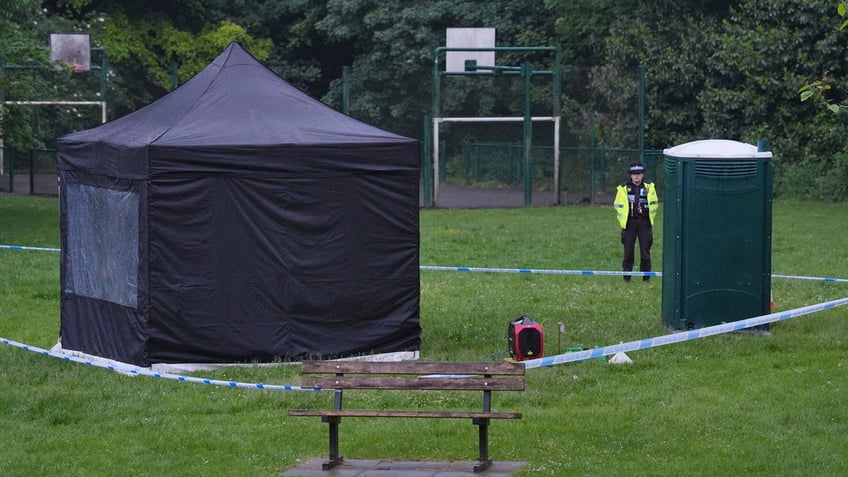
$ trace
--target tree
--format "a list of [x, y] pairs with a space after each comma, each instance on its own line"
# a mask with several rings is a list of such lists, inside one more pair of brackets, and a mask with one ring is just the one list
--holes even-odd
[[[97, 79], [91, 80], [93, 74], [76, 74], [66, 65], [50, 63], [48, 48], [50, 33], [76, 31], [76, 26], [64, 18], [47, 15], [37, 2], [26, 0], [6, 1], [0, 12], [0, 21], [4, 34], [0, 39], [0, 62], [2, 66], [0, 77], [0, 95], [5, 101], [98, 100], [99, 89]], [[69, 131], [96, 124], [101, 119], [100, 111], [92, 107], [13, 105], [0, 108], [0, 127], [5, 147], [20, 151], [35, 148], [51, 147], [56, 137]]]
[[[809, 197], [848, 198], [843, 184], [848, 184], [848, 163], [841, 115], [820, 114], [828, 109], [807, 107], [810, 102], [821, 102], [833, 110], [839, 109], [848, 90], [848, 71], [840, 28], [821, 20], [832, 16], [832, 7], [802, 0], [671, 0], [623, 2], [604, 0], [494, 0], [487, 3], [469, 0], [398, 1], [388, 4], [375, 0], [344, 0], [267, 2], [260, 0], [205, 0], [126, 2], [118, 0], [1, 0], [0, 19], [4, 34], [0, 40], [0, 53], [7, 63], [41, 63], [48, 78], [44, 41], [49, 31], [88, 31], [95, 45], [106, 49], [110, 62], [109, 98], [119, 116], [161, 96], [173, 87], [175, 70], [181, 83], [194, 74], [234, 39], [243, 43], [247, 49], [288, 81], [337, 108], [342, 108], [342, 68], [350, 66], [351, 115], [407, 136], [420, 136], [422, 115], [430, 110], [434, 48], [444, 45], [446, 27], [496, 27], [498, 46], [559, 46], [562, 56], [564, 115], [570, 132], [589, 127], [591, 113], [605, 145], [636, 146], [639, 66], [647, 67], [647, 148], [659, 148], [704, 137], [726, 137], [751, 142], [767, 138], [776, 154], [776, 191]], [[443, 90], [444, 110], [447, 114], [512, 115], [523, 110], [521, 82], [494, 76], [472, 81], [452, 81], [450, 90]], [[27, 108], [6, 109], [0, 124], [7, 137], [22, 145], [32, 144]], [[0, 76], [5, 94], [21, 96], [32, 90], [27, 78]], [[499, 54], [500, 65], [544, 64], [545, 59]], [[496, 127], [461, 126], [470, 136], [495, 131]], [[67, 94], [71, 81], [52, 79], [53, 92]], [[837, 12], [846, 29], [848, 2], [839, 1]], [[533, 105], [540, 109], [550, 103], [546, 91]], [[819, 79], [807, 78], [812, 70]]]
[[604, 48], [586, 80], [594, 110], [605, 112], [603, 128], [613, 132], [606, 137], [624, 138], [636, 127], [627, 109], [632, 108], [635, 85], [626, 75], [639, 64], [647, 65], [648, 81], [647, 147], [661, 148], [695, 139], [721, 137], [751, 142], [766, 138], [776, 153], [775, 191], [780, 194], [841, 200], [847, 198], [845, 186], [848, 181], [843, 140], [846, 126], [834, 118], [824, 117], [796, 102], [797, 86], [807, 71], [828, 71], [828, 97], [838, 104], [846, 89], [844, 48], [834, 29], [819, 21], [827, 15], [828, 7], [799, 0], [742, 0], [734, 2], [639, 2], [625, 14], [611, 16], [609, 32], [604, 38]]
[[[801, 87], [799, 91], [801, 101], [811, 100], [822, 103], [833, 113], [837, 113], [846, 106], [835, 104], [827, 97], [827, 93], [832, 87], [829, 81], [829, 71], [825, 71], [820, 78]], [[840, 2], [837, 6], [837, 14], [844, 19], [839, 28], [840, 31], [844, 30], [848, 25], [848, 3]]]
[[[48, 60], [47, 50], [43, 48], [43, 40], [39, 38], [36, 30], [25, 27], [24, 20], [33, 20], [41, 18], [38, 0], [2, 0], [0, 4], [0, 29], [3, 33], [0, 38], [0, 96], [4, 100], [14, 100], [31, 99], [26, 97], [35, 87], [35, 81], [31, 75], [17, 73], [17, 67], [36, 68], [45, 68]], [[31, 120], [31, 112], [30, 108], [0, 106], [0, 137], [6, 147], [21, 148], [27, 147], [38, 141], [33, 134]]]
[[[444, 46], [446, 29], [450, 27], [496, 27], [498, 46], [544, 46], [553, 33], [553, 19], [541, 0], [526, 1], [502, 0], [487, 2], [439, 0], [425, 3], [407, 0], [396, 2], [391, 9], [383, 2], [372, 0], [341, 0], [328, 2], [326, 15], [315, 25], [330, 41], [352, 45], [353, 53], [351, 88], [352, 92], [351, 111], [355, 116], [412, 137], [420, 136], [422, 116], [430, 111], [432, 84], [432, 69], [435, 47]], [[474, 108], [473, 113], [466, 109], [467, 113], [481, 115], [496, 111], [515, 110], [522, 97], [520, 81], [514, 82], [516, 90], [510, 94], [498, 94], [500, 88], [508, 88], [505, 83], [489, 82], [468, 82], [445, 92], [445, 108], [455, 111], [465, 108]], [[340, 105], [342, 81], [335, 80], [324, 100], [332, 104]], [[528, 59], [501, 55], [499, 63], [517, 65]]]

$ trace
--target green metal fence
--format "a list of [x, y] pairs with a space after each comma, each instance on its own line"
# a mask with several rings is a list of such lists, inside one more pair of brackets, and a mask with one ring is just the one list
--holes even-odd
[[[628, 178], [627, 169], [630, 163], [640, 161], [645, 163], [647, 171], [646, 177], [657, 184], [658, 189], [662, 190], [663, 179], [662, 150], [646, 150], [640, 153], [639, 149], [597, 147], [561, 147], [560, 152], [559, 203], [611, 203], [616, 186]], [[507, 193], [524, 187], [523, 145], [519, 142], [477, 141], [464, 143], [461, 154], [442, 156], [443, 167], [439, 179], [441, 184], [457, 186], [445, 192], [480, 197], [483, 190], [488, 190], [491, 197], [499, 191]], [[549, 146], [533, 146], [531, 153], [531, 182], [534, 192], [544, 192], [553, 193], [554, 176], [553, 148]], [[462, 197], [457, 197], [449, 202], [456, 207], [462, 206]], [[484, 207], [487, 205], [476, 200], [474, 207]], [[490, 206], [495, 207], [502, 205], [503, 201], [496, 201]], [[524, 205], [517, 203], [513, 206]]]
[[10, 148], [4, 148], [2, 152], [3, 162], [3, 170], [0, 176], [0, 192], [23, 194], [48, 195], [58, 195], [58, 185], [55, 159], [56, 155], [56, 149], [31, 149], [27, 151], [20, 151]]

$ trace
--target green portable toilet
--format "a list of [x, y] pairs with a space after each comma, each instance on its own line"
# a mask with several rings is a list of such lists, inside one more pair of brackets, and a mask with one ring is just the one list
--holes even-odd
[[768, 314], [771, 294], [772, 174], [771, 153], [749, 144], [728, 140], [713, 139], [690, 142], [664, 150], [662, 316], [663, 326], [677, 330], [699, 328]]

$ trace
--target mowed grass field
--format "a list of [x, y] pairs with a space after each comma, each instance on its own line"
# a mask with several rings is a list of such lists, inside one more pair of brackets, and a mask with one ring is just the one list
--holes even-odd
[[[526, 391], [494, 395], [493, 409], [524, 412], [523, 420], [494, 422], [490, 431], [493, 459], [529, 462], [519, 476], [624, 475], [816, 475], [848, 475], [848, 307], [840, 307], [772, 324], [769, 335], [734, 333], [628, 353], [634, 364], [616, 366], [600, 359], [528, 370]], [[331, 405], [331, 393], [291, 392], [210, 386], [149, 377], [133, 377], [0, 344], [0, 475], [131, 476], [274, 476], [306, 459], [326, 455], [326, 425], [315, 419], [287, 417], [286, 409]], [[544, 325], [546, 356], [573, 347], [591, 348], [668, 334], [661, 322], [661, 280], [624, 284], [620, 277], [421, 271], [422, 360], [503, 360], [508, 322], [525, 314]], [[619, 270], [621, 254], [614, 214], [610, 207], [569, 206], [502, 210], [421, 210], [421, 265], [584, 270]], [[777, 200], [773, 206], [772, 270], [774, 274], [848, 278], [847, 205]], [[0, 249], [0, 337], [48, 349], [56, 343], [59, 327], [59, 253]], [[341, 452], [348, 458], [414, 460], [474, 460], [477, 450], [476, 427], [463, 420], [412, 420], [348, 419], [341, 426]], [[0, 244], [59, 247], [58, 208], [56, 198], [0, 196]], [[848, 297], [847, 283], [775, 278], [772, 287], [777, 311]], [[479, 395], [436, 394], [435, 398], [404, 393], [347, 393], [348, 407], [479, 407]], [[298, 365], [206, 371], [195, 376], [269, 384], [298, 384]], [[654, 270], [662, 271], [662, 223], [655, 227]]]

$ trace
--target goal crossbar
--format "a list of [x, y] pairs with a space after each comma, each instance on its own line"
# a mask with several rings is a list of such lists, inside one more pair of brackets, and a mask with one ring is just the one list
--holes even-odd
[[[520, 122], [524, 121], [524, 117], [441, 117], [439, 118], [434, 118], [435, 121], [442, 122]], [[534, 116], [529, 119], [536, 122], [549, 121], [553, 122], [557, 120], [557, 116]]]
[[71, 106], [94, 106], [96, 105], [101, 107], [101, 119], [102, 123], [106, 123], [107, 113], [107, 103], [104, 101], [67, 101], [63, 100], [51, 101], [39, 100], [41, 101], [3, 101], [3, 105], [30, 105], [34, 106], [53, 105], [64, 106], [62, 105]]

